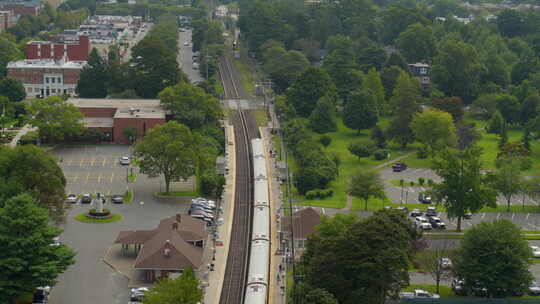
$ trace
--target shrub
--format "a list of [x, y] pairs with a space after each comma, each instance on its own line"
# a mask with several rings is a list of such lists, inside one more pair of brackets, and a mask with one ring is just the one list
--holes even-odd
[[427, 147], [423, 146], [422, 147], [421, 146], [417, 152], [417, 157], [420, 159], [425, 159], [427, 158], [429, 153], [428, 154], [428, 150]]
[[330, 137], [326, 135], [322, 135], [324, 136], [321, 136], [319, 140], [324, 147], [326, 147], [330, 145], [331, 141], [332, 141]]
[[97, 211], [94, 207], [92, 210], [91, 208], [88, 214], [89, 215], [93, 217], [102, 217], [109, 216], [111, 213], [109, 209], [104, 208], [103, 211], [104, 212], [97, 212]]
[[323, 199], [329, 197], [331, 197], [333, 194], [333, 190], [331, 189], [313, 189], [315, 190], [311, 190], [306, 193], [306, 199], [310, 200], [317, 199]]
[[363, 157], [368, 157], [372, 154], [375, 149], [374, 144], [371, 142], [360, 141], [349, 144], [348, 149], [350, 153], [360, 158]]
[[383, 160], [387, 158], [388, 158], [389, 152], [387, 149], [377, 149], [373, 154], [375, 160]]
[[418, 180], [419, 185], [422, 186], [423, 186], [424, 182], [425, 184], [425, 179], [423, 177], [419, 177]]

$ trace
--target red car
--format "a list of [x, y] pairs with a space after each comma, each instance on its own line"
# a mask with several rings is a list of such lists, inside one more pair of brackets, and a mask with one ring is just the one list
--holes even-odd
[[407, 169], [407, 165], [405, 163], [401, 162], [396, 162], [396, 163], [392, 165], [392, 168], [393, 172], [399, 172], [403, 171]]

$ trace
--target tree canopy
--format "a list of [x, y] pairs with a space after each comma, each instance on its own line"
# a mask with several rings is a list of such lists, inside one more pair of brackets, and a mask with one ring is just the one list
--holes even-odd
[[335, 94], [336, 89], [329, 75], [323, 70], [319, 68], [310, 67], [299, 76], [291, 87], [287, 90], [286, 94], [288, 102], [293, 105], [297, 114], [304, 117], [308, 117], [316, 106], [317, 101], [324, 95], [331, 96]]
[[76, 91], [79, 96], [85, 98], [103, 98], [107, 96], [107, 88], [108, 74], [106, 70], [106, 67], [96, 48], [93, 48], [89, 56], [88, 63], [81, 72], [79, 81], [77, 85]]
[[38, 128], [41, 136], [57, 140], [62, 140], [65, 138], [80, 135], [84, 128], [82, 122], [83, 116], [79, 109], [72, 104], [67, 102], [56, 96], [52, 96], [44, 99], [34, 99], [27, 104], [27, 110], [30, 115], [29, 123]]
[[143, 301], [144, 304], [199, 304], [203, 297], [202, 291], [199, 287], [199, 282], [192, 268], [183, 269], [181, 276], [174, 279], [167, 278], [159, 280], [154, 288], [147, 292]]
[[437, 110], [428, 110], [416, 114], [411, 123], [411, 128], [416, 139], [425, 145], [432, 154], [447, 147], [453, 147], [456, 143], [456, 129], [451, 116], [449, 113]]

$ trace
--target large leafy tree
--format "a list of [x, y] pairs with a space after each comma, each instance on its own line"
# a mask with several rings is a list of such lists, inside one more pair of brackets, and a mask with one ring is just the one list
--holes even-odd
[[83, 116], [79, 109], [72, 104], [63, 100], [60, 97], [54, 96], [43, 99], [34, 99], [27, 104], [27, 110], [30, 115], [29, 123], [32, 125], [39, 128], [39, 132], [42, 137], [46, 137], [58, 140], [62, 140], [66, 137], [76, 136], [80, 135], [84, 128], [82, 122]]
[[364, 303], [372, 303], [383, 304], [388, 298], [397, 297], [399, 291], [408, 284], [408, 268], [413, 241], [419, 236], [404, 214], [394, 210], [390, 211], [377, 211], [373, 216], [363, 220], [343, 218], [329, 219], [322, 223], [317, 232], [309, 239], [304, 257], [306, 283], [315, 288], [325, 289], [336, 297], [339, 303], [349, 304], [358, 303], [359, 298]]
[[358, 85], [358, 81], [350, 75], [358, 67], [354, 59], [354, 52], [351, 46], [344, 48], [339, 48], [335, 50], [327, 56], [325, 58], [323, 64], [324, 71], [327, 71], [332, 80], [336, 86], [339, 94], [342, 99], [345, 100], [350, 89], [356, 85]]
[[478, 54], [473, 46], [464, 42], [456, 40], [448, 40], [443, 43], [439, 49], [439, 54], [435, 57], [432, 72], [433, 80], [444, 93], [449, 96], [457, 96], [466, 101], [471, 101], [476, 96], [480, 74], [482, 70], [482, 66], [479, 61]]
[[297, 114], [304, 117], [308, 117], [314, 109], [319, 98], [326, 95], [331, 96], [336, 95], [336, 88], [329, 75], [322, 69], [314, 67], [310, 67], [298, 77], [294, 83], [286, 92], [287, 99], [292, 104], [295, 109]]
[[494, 173], [490, 174], [490, 176], [493, 188], [499, 192], [505, 198], [507, 205], [507, 210], [510, 211], [510, 206], [512, 197], [519, 194], [524, 183], [524, 179], [520, 172], [520, 165], [519, 160], [516, 159], [514, 160], [510, 158], [501, 161], [498, 169]]
[[66, 270], [74, 261], [75, 252], [62, 244], [58, 246], [50, 246], [54, 238], [61, 233], [59, 229], [49, 225], [49, 220], [47, 210], [39, 205], [29, 194], [22, 194], [7, 200], [0, 210], [0, 242], [2, 246], [0, 253], [0, 299], [1, 303], [14, 303], [17, 297], [40, 286], [52, 285], [57, 276]]
[[216, 125], [222, 116], [220, 105], [218, 100], [206, 92], [202, 89], [187, 82], [181, 82], [173, 86], [165, 88], [159, 95], [161, 105], [166, 109], [171, 111], [175, 119], [179, 122], [186, 125], [191, 128], [199, 128], [205, 125]]
[[432, 30], [430, 26], [423, 25], [418, 23], [407, 26], [407, 29], [400, 34], [397, 40], [397, 45], [401, 52], [410, 63], [421, 62], [428, 62], [435, 55], [436, 49], [436, 41]]
[[385, 198], [384, 185], [380, 176], [376, 171], [357, 171], [353, 176], [350, 182], [349, 188], [348, 190], [351, 195], [359, 198], [364, 200], [365, 204], [365, 210], [367, 210], [367, 205], [370, 197], [382, 199]]
[[0, 39], [0, 76], [6, 76], [6, 67], [8, 62], [15, 60], [22, 57], [24, 58], [21, 51], [17, 47], [16, 43], [3, 36]]
[[463, 279], [465, 290], [471, 290], [475, 288], [485, 288], [488, 297], [507, 297], [525, 293], [533, 277], [528, 269], [531, 262], [531, 250], [528, 243], [523, 237], [519, 228], [507, 219], [491, 221], [486, 221], [479, 223], [466, 231], [459, 250], [453, 262], [453, 269], [457, 276]]
[[163, 175], [165, 182], [165, 190], [169, 193], [170, 186], [170, 182], [181, 178], [186, 179], [195, 174], [196, 166], [198, 159], [197, 152], [200, 139], [191, 132], [186, 126], [174, 121], [171, 121], [163, 125], [159, 125], [150, 130], [143, 140], [139, 141], [135, 148], [134, 154], [140, 161], [139, 165], [141, 172], [152, 177], [157, 177]]
[[376, 99], [371, 90], [358, 90], [352, 92], [344, 108], [343, 115], [343, 122], [346, 126], [359, 132], [362, 129], [370, 128], [376, 125], [379, 117], [379, 113]]
[[398, 5], [391, 6], [384, 11], [381, 22], [382, 26], [381, 36], [384, 43], [387, 44], [392, 44], [396, 38], [400, 35], [401, 32], [408, 28], [408, 26], [419, 23], [420, 24], [428, 24], [429, 20], [423, 15], [419, 7], [405, 7], [398, 4]]
[[21, 101], [26, 98], [26, 93], [24, 87], [20, 81], [21, 80], [10, 78], [5, 78], [0, 81], [0, 96], [4, 96], [8, 98], [12, 102], [16, 102]]
[[363, 85], [363, 89], [367, 90], [371, 90], [375, 98], [379, 114], [381, 115], [389, 112], [389, 106], [386, 101], [386, 96], [385, 89], [382, 83], [380, 74], [373, 68], [371, 68], [366, 75], [364, 79]]
[[416, 139], [425, 145], [431, 153], [435, 153], [437, 151], [456, 144], [456, 129], [451, 116], [449, 113], [437, 110], [428, 110], [416, 114], [411, 124], [411, 128]]
[[498, 28], [501, 35], [508, 37], [512, 37], [521, 35], [525, 32], [526, 28], [524, 19], [522, 13], [516, 10], [510, 9], [506, 9], [498, 14], [496, 22]]
[[203, 295], [202, 291], [199, 287], [199, 282], [192, 268], [183, 269], [182, 275], [180, 277], [173, 279], [165, 279], [159, 280], [155, 287], [145, 294], [145, 297], [143, 301], [144, 304], [198, 304], [202, 299]]
[[316, 107], [312, 113], [309, 118], [310, 122], [310, 128], [314, 131], [318, 133], [323, 133], [332, 132], [337, 129], [336, 124], [336, 115], [335, 106], [331, 97], [324, 96], [319, 99]]
[[453, 119], [455, 123], [460, 122], [464, 114], [464, 109], [463, 104], [461, 98], [457, 97], [450, 97], [446, 98], [436, 98], [432, 100], [432, 106], [440, 110], [451, 114]]
[[269, 75], [274, 83], [274, 87], [278, 92], [282, 92], [290, 86], [302, 72], [306, 70], [310, 65], [308, 60], [305, 55], [297, 51], [287, 51], [280, 47], [272, 47], [265, 52], [263, 68]]
[[98, 53], [96, 48], [93, 48], [89, 56], [88, 63], [81, 72], [79, 82], [78, 80], [76, 91], [79, 96], [85, 98], [103, 98], [107, 96], [107, 91], [108, 75], [106, 66], [102, 59]]
[[414, 140], [413, 133], [410, 127], [410, 125], [415, 114], [420, 111], [419, 102], [421, 98], [420, 93], [420, 84], [403, 71], [398, 77], [396, 83], [391, 100], [391, 105], [393, 106], [394, 110], [393, 116], [388, 131], [389, 138], [398, 143], [403, 147]]
[[435, 197], [440, 201], [444, 203], [449, 219], [457, 218], [457, 231], [461, 231], [461, 221], [467, 212], [476, 212], [485, 206], [489, 206], [494, 207], [496, 203], [497, 192], [490, 185], [482, 174], [480, 157], [482, 152], [480, 148], [473, 146], [462, 151], [450, 149], [443, 150], [439, 154], [433, 161], [432, 169], [441, 177], [443, 181], [434, 185], [433, 190]]

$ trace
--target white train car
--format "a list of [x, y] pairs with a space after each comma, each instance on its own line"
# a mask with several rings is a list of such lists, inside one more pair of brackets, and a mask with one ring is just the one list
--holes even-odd
[[269, 199], [268, 176], [263, 141], [260, 139], [252, 139], [252, 156], [254, 175], [254, 202], [250, 256], [248, 268], [248, 274], [246, 291], [244, 301], [245, 304], [267, 304], [267, 295], [269, 280], [270, 238], [270, 223], [271, 217], [269, 205]]

